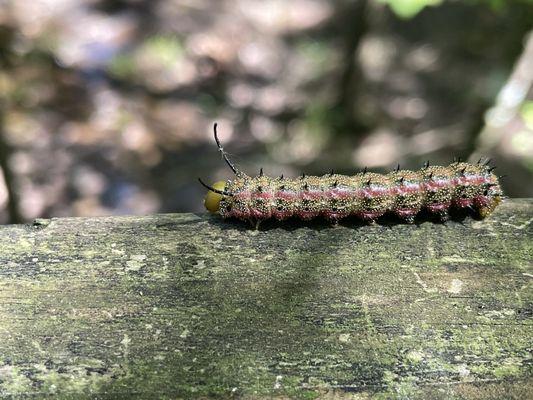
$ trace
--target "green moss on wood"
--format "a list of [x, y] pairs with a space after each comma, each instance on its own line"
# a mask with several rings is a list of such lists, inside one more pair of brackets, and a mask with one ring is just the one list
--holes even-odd
[[533, 202], [514, 200], [504, 203], [489, 220], [458, 223], [384, 226], [271, 225], [259, 231], [210, 216], [183, 214], [140, 217], [81, 218], [41, 220], [32, 225], [0, 227], [0, 396], [38, 395], [59, 398], [140, 398], [241, 397], [394, 399], [399, 398], [475, 399], [480, 398], [523, 398], [532, 393], [531, 341], [532, 317]]

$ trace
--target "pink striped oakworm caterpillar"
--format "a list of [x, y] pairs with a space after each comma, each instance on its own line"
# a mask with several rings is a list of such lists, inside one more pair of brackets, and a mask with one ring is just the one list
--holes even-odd
[[386, 214], [395, 216], [408, 223], [413, 223], [418, 215], [422, 213], [436, 216], [442, 221], [446, 221], [451, 210], [464, 211], [480, 218], [486, 218], [502, 200], [502, 191], [493, 167], [480, 160], [477, 164], [456, 161], [447, 166], [430, 166], [428, 161], [419, 171], [397, 169], [388, 174], [376, 174], [365, 170], [352, 176], [331, 173], [321, 176], [301, 176], [297, 178], [271, 177], [264, 175], [261, 168], [259, 175], [252, 177], [237, 169], [227, 156], [219, 141], [216, 123], [214, 129], [214, 138], [224, 160], [235, 174], [235, 179], [217, 182], [211, 186], [198, 179], [209, 191], [205, 199], [205, 208], [213, 213], [218, 213], [224, 218], [235, 218], [249, 221], [257, 226], [261, 221], [269, 219], [283, 220], [292, 217], [308, 220], [321, 217], [335, 223], [346, 217], [354, 217], [367, 222], [372, 222]]

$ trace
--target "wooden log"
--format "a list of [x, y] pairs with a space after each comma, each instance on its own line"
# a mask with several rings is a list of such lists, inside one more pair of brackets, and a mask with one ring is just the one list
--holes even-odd
[[0, 226], [0, 397], [107, 398], [306, 398], [447, 399], [532, 398], [533, 200], [507, 200], [488, 220], [410, 225], [370, 226], [311, 224], [270, 224], [257, 231], [237, 222], [220, 220], [216, 215], [175, 214], [135, 217], [69, 218], [37, 220], [31, 225]]

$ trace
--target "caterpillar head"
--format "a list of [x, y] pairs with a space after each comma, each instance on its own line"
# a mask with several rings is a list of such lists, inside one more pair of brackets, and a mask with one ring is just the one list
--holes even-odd
[[220, 208], [220, 203], [224, 195], [222, 192], [224, 192], [226, 185], [226, 181], [219, 181], [215, 183], [209, 188], [215, 189], [215, 191], [211, 190], [208, 191], [204, 200], [204, 205], [207, 210], [212, 213], [217, 213]]
[[481, 186], [480, 192], [475, 199], [475, 203], [478, 209], [478, 212], [481, 218], [485, 218], [486, 217], [493, 212], [497, 205], [501, 203], [503, 199], [502, 190], [497, 177], [493, 173], [489, 172], [488, 180], [489, 182]]
[[[232, 198], [234, 194], [232, 190], [228, 190], [228, 185], [230, 185], [231, 181], [226, 182], [222, 181], [215, 182], [212, 186], [206, 185], [199, 177], [198, 179], [205, 188], [209, 190], [206, 195], [204, 201], [205, 208], [210, 212], [215, 213], [220, 213], [221, 202], [225, 199]], [[237, 177], [243, 177], [245, 175], [237, 169], [229, 159], [218, 138], [217, 129], [217, 124], [215, 123], [213, 130], [215, 141], [222, 157]], [[225, 212], [220, 214], [224, 216]], [[231, 205], [229, 205], [229, 206], [231, 210]]]
[[[484, 162], [479, 161], [476, 165], [460, 162], [453, 163], [451, 166], [455, 173], [455, 178], [457, 183], [456, 190], [456, 203], [461, 207], [473, 207], [477, 210], [479, 217], [484, 218], [491, 214], [498, 204], [502, 203], [502, 190], [497, 177], [492, 171], [496, 168], [488, 165], [489, 159]], [[475, 184], [465, 184], [465, 179], [474, 176], [479, 177]]]

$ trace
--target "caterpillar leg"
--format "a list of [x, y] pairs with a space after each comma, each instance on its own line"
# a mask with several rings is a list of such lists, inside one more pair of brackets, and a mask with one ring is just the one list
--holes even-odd
[[414, 224], [415, 220], [415, 216], [413, 215], [407, 215], [409, 216], [404, 216], [403, 219], [405, 223], [410, 224]]
[[444, 223], [448, 221], [450, 217], [447, 211], [443, 210], [437, 213], [437, 217], [441, 223]]
[[482, 219], [484, 219], [486, 218], [492, 213], [493, 209], [494, 208], [486, 207], [480, 207], [477, 211], [477, 216]]
[[339, 220], [337, 219], [328, 219], [329, 222], [331, 227], [338, 227], [339, 225]]

